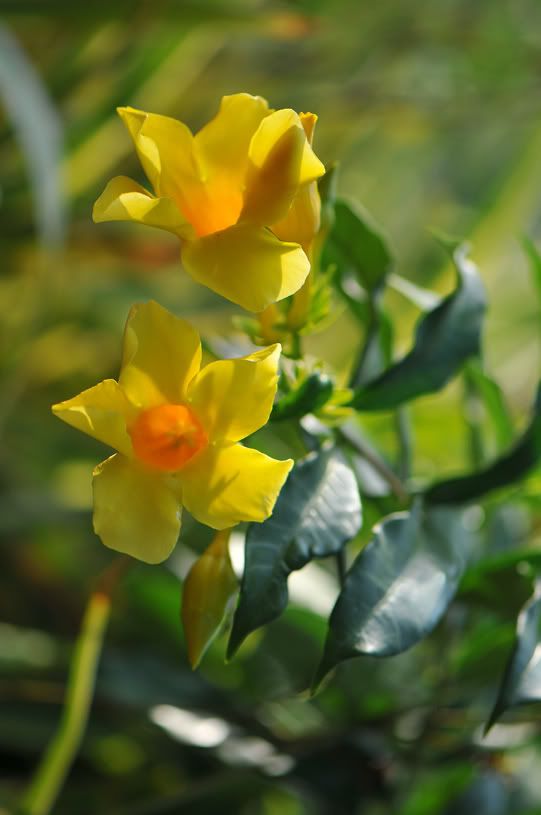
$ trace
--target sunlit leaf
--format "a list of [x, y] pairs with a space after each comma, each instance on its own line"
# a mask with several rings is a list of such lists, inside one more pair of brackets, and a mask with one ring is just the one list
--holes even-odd
[[288, 598], [287, 578], [291, 572], [301, 568], [311, 560], [335, 554], [358, 533], [361, 525], [361, 504], [354, 474], [336, 450], [326, 450], [308, 456], [297, 464], [290, 474], [277, 502], [272, 516], [262, 524], [252, 524], [247, 532], [245, 552], [245, 566], [238, 607], [235, 614], [228, 652], [231, 656], [250, 632], [278, 617], [286, 607]]
[[466, 564], [472, 538], [465, 528], [461, 513], [443, 509], [424, 510], [419, 502], [411, 511], [390, 515], [375, 528], [373, 538], [353, 563], [331, 615], [323, 659], [318, 669], [314, 685], [318, 685], [325, 675], [341, 661], [363, 654], [375, 656], [392, 656], [408, 649], [428, 634], [441, 618], [454, 594]]
[[348, 203], [344, 200], [338, 200], [335, 205], [335, 219], [325, 249], [324, 257], [327, 264], [335, 264], [339, 277], [352, 276], [368, 293], [380, 288], [392, 266], [392, 258], [385, 240], [382, 236], [370, 217], [359, 204]]
[[63, 242], [65, 228], [65, 218], [60, 169], [63, 137], [62, 120], [41, 77], [11, 31], [6, 27], [0, 25], [0, 96], [11, 120], [24, 153], [32, 188], [36, 228], [41, 240], [50, 245], [57, 245]]
[[271, 416], [271, 420], [281, 420], [301, 417], [322, 407], [330, 398], [333, 392], [333, 382], [325, 373], [315, 372], [308, 376], [295, 388], [286, 394], [274, 405]]
[[455, 251], [454, 257], [458, 275], [457, 288], [434, 309], [421, 318], [417, 326], [414, 344], [410, 352], [375, 379], [359, 388], [353, 397], [352, 405], [361, 411], [390, 409], [422, 395], [440, 390], [458, 371], [466, 360], [479, 352], [482, 322], [486, 304], [484, 289], [474, 264], [465, 257], [465, 248]]

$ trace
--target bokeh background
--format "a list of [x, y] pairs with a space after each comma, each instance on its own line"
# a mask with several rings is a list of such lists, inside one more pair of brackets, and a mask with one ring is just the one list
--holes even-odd
[[[518, 426], [524, 423], [540, 364], [540, 304], [520, 241], [541, 237], [541, 5], [535, 0], [424, 0], [405, 2], [218, 0], [94, 0], [85, 4], [64, 0], [2, 0], [0, 34], [0, 437], [0, 811], [10, 812], [58, 720], [69, 658], [89, 589], [111, 557], [90, 531], [91, 468], [104, 457], [104, 448], [54, 420], [49, 406], [118, 371], [122, 324], [132, 302], [151, 297], [193, 322], [207, 338], [236, 340], [232, 316], [239, 311], [195, 284], [179, 269], [177, 241], [164, 233], [122, 224], [92, 224], [91, 205], [112, 174], [143, 178], [114, 107], [125, 104], [174, 116], [196, 129], [213, 115], [223, 94], [244, 91], [265, 96], [272, 106], [317, 111], [316, 151], [326, 163], [340, 161], [339, 190], [360, 200], [387, 232], [396, 256], [396, 272], [417, 284], [448, 291], [452, 273], [433, 232], [470, 239], [492, 302], [484, 338], [488, 368], [501, 385]], [[429, 641], [400, 657], [382, 662], [360, 659], [342, 667], [327, 688], [312, 701], [305, 694], [325, 634], [325, 620], [336, 593], [335, 575], [324, 565], [312, 565], [291, 579], [291, 607], [281, 620], [251, 637], [232, 663], [223, 665], [224, 640], [216, 642], [196, 675], [188, 668], [179, 620], [180, 577], [209, 538], [205, 531], [187, 521], [176, 554], [165, 567], [134, 566], [118, 592], [87, 737], [55, 813], [238, 813], [242, 815], [355, 815], [463, 813], [532, 815], [541, 812], [541, 774], [536, 752], [539, 736], [527, 722], [508, 725], [483, 742], [480, 729], [494, 693], [492, 678], [504, 663], [525, 589], [516, 575], [501, 575], [502, 591], [482, 617], [470, 619], [468, 646], [460, 643], [460, 601]], [[455, 470], [468, 464], [458, 386], [452, 384], [441, 395], [419, 399], [413, 412], [416, 478]], [[360, 329], [346, 314], [308, 342], [339, 379], [345, 376]], [[512, 503], [496, 522], [502, 548], [532, 537], [532, 521]], [[399, 324], [398, 350], [407, 348], [417, 313], [402, 295], [391, 291], [387, 306]], [[393, 453], [388, 416], [367, 419], [366, 429], [384, 452]], [[266, 439], [277, 453], [288, 451], [287, 438]]]

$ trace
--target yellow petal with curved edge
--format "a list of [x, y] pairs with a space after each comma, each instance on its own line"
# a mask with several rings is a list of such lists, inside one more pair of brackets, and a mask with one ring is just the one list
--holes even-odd
[[158, 197], [164, 197], [172, 199], [185, 217], [194, 227], [198, 233], [204, 233], [212, 229], [212, 221], [207, 212], [211, 208], [195, 152], [193, 135], [186, 125], [170, 117], [139, 111], [129, 107], [117, 109], [132, 138], [142, 165]]
[[140, 185], [127, 177], [119, 176], [111, 180], [95, 203], [93, 210], [93, 219], [95, 223], [110, 221], [133, 221], [165, 230], [173, 233], [183, 238], [195, 238], [194, 230], [171, 199], [165, 198], [157, 198], [152, 195]]
[[298, 290], [304, 282], [310, 269], [309, 260], [298, 244], [279, 241], [269, 230], [247, 224], [239, 225], [185, 244], [182, 255], [184, 268], [195, 280], [235, 303], [250, 311], [259, 312], [272, 303], [282, 299]]
[[[321, 202], [317, 183], [314, 181], [303, 185], [299, 188], [285, 217], [279, 222], [272, 225], [272, 231], [281, 240], [294, 241], [300, 244], [309, 256], [311, 245], [320, 228], [321, 220]], [[300, 113], [300, 120], [308, 140], [311, 146], [317, 119], [317, 115], [310, 113]]]
[[199, 370], [201, 362], [201, 347], [198, 333], [190, 324], [175, 316], [155, 302], [135, 304], [130, 311], [125, 328], [122, 365], [119, 382], [132, 402], [139, 407], [145, 408], [166, 402], [176, 404], [184, 401], [187, 385]]
[[268, 421], [277, 387], [278, 377], [278, 365], [281, 349], [279, 343], [243, 358], [212, 362], [203, 368], [190, 385], [188, 398], [196, 414], [203, 424], [210, 439], [214, 441], [224, 440], [235, 442], [246, 437], [264, 425]]
[[181, 510], [178, 500], [163, 478], [143, 469], [134, 461], [115, 454], [95, 468], [93, 481], [94, 507], [93, 521], [95, 532], [106, 546], [148, 563], [159, 563], [166, 559], [174, 548], [179, 535]]
[[175, 200], [180, 190], [187, 184], [200, 183], [199, 171], [193, 149], [193, 136], [189, 128], [180, 121], [167, 116], [140, 111], [130, 107], [121, 107], [116, 110], [130, 133], [143, 168], [152, 185], [157, 196], [164, 196]]
[[116, 381], [110, 379], [104, 381], [93, 387], [84, 391], [75, 397], [52, 406], [52, 410], [54, 414], [68, 424], [117, 450], [127, 456], [132, 455], [132, 444], [126, 429], [126, 425], [134, 415], [134, 409], [128, 400], [123, 390]]
[[252, 137], [263, 119], [271, 112], [265, 99], [245, 93], [223, 96], [218, 114], [196, 134], [194, 139], [206, 181], [215, 176], [227, 175], [229, 182], [240, 190], [248, 162], [248, 151]]
[[189, 663], [193, 669], [197, 667], [206, 650], [221, 628], [229, 606], [238, 588], [238, 582], [232, 567], [229, 553], [228, 544], [231, 530], [228, 529], [217, 533], [212, 542], [192, 566], [183, 584], [182, 601], [182, 619], [186, 640]]
[[256, 450], [237, 444], [211, 446], [194, 459], [184, 470], [177, 474], [182, 491], [182, 503], [198, 521], [217, 529], [223, 529], [244, 521], [261, 522], [270, 516], [279, 493], [293, 464], [292, 460], [278, 461]]
[[263, 120], [252, 139], [249, 150], [249, 164], [246, 179], [245, 201], [241, 221], [270, 225], [284, 218], [292, 201], [300, 186], [314, 181], [325, 173], [325, 168], [313, 151], [298, 114], [288, 108], [273, 113]]

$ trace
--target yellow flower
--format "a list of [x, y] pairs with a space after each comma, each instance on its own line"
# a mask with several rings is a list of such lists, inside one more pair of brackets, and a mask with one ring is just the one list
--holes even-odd
[[250, 311], [258, 312], [298, 290], [308, 275], [310, 263], [298, 241], [280, 240], [271, 227], [285, 218], [298, 192], [311, 184], [326, 171], [315, 155], [299, 115], [291, 109], [271, 110], [264, 99], [243, 93], [223, 97], [218, 114], [194, 136], [186, 125], [169, 117], [142, 112], [128, 107], [118, 111], [132, 138], [143, 168], [154, 190], [154, 195], [129, 178], [117, 177], [110, 182], [94, 206], [93, 218], [97, 222], [114, 220], [139, 222], [173, 232], [183, 240], [182, 262], [194, 279]]
[[199, 521], [216, 529], [224, 529], [243, 521], [264, 521], [272, 512], [275, 502], [293, 462], [277, 460], [237, 443], [267, 423], [276, 391], [279, 344], [242, 358], [210, 363], [201, 369], [201, 347], [198, 333], [188, 324], [153, 302], [133, 306], [126, 323], [121, 370], [118, 382], [110, 378], [66, 401], [53, 406], [53, 413], [69, 424], [119, 451], [96, 467], [94, 474], [94, 530], [106, 546], [153, 564], [168, 558], [178, 538], [182, 504]]
[[[285, 217], [278, 223], [274, 224], [273, 231], [277, 237], [284, 241], [294, 241], [300, 244], [308, 256], [310, 256], [313, 241], [320, 228], [321, 214], [321, 203], [316, 180], [303, 186], [298, 191]], [[317, 116], [311, 113], [300, 113], [300, 120], [305, 132], [307, 140], [312, 146]]]

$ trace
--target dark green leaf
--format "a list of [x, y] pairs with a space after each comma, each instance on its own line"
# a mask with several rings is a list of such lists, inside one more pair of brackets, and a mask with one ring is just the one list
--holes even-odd
[[324, 252], [324, 265], [336, 265], [338, 277], [352, 277], [369, 293], [381, 287], [392, 266], [392, 258], [385, 241], [367, 213], [357, 204], [349, 203], [343, 200], [338, 200], [335, 205], [335, 219]]
[[245, 565], [238, 607], [235, 614], [228, 652], [231, 656], [250, 632], [278, 617], [286, 607], [288, 598], [287, 579], [291, 572], [301, 568], [312, 559], [324, 557], [338, 553], [346, 543], [356, 535], [361, 526], [361, 504], [354, 474], [335, 449], [311, 454], [296, 464], [283, 488], [271, 517], [262, 524], [252, 524], [247, 532]]
[[360, 410], [377, 410], [390, 409], [419, 396], [440, 390], [460, 368], [466, 359], [479, 353], [482, 320], [486, 305], [484, 288], [474, 264], [465, 257], [465, 249], [456, 250], [454, 257], [458, 275], [458, 287], [434, 309], [420, 319], [416, 330], [414, 346], [406, 356], [371, 382], [358, 389], [353, 398], [352, 405]]
[[448, 606], [463, 572], [470, 547], [470, 536], [463, 524], [461, 513], [444, 509], [424, 510], [418, 503], [411, 511], [391, 515], [375, 528], [373, 538], [353, 563], [331, 615], [323, 659], [316, 675], [316, 686], [330, 670], [342, 661], [363, 654], [375, 656], [390, 656], [398, 654], [413, 646], [433, 629]]
[[337, 177], [338, 164], [331, 164], [327, 169], [325, 173], [318, 181], [318, 190], [321, 202], [321, 220], [320, 235], [324, 241], [335, 221], [335, 211], [334, 213], [336, 199]]
[[302, 381], [300, 385], [282, 397], [273, 407], [271, 419], [276, 421], [294, 418], [299, 418], [322, 407], [329, 399], [333, 392], [333, 382], [325, 373], [315, 372]]
[[532, 420], [524, 434], [509, 452], [496, 460], [489, 466], [476, 473], [435, 483], [425, 492], [425, 499], [432, 504], [444, 504], [463, 503], [478, 499], [490, 491], [510, 485], [524, 477], [534, 468], [541, 458], [541, 385], [537, 393]]
[[493, 426], [497, 443], [499, 448], [504, 448], [512, 442], [513, 436], [513, 426], [502, 391], [498, 384], [484, 373], [479, 360], [475, 359], [468, 363], [465, 369], [466, 379], [477, 394]]
[[489, 730], [505, 710], [516, 705], [541, 701], [541, 579], [538, 579], [533, 596], [524, 607], [520, 613], [518, 619], [515, 645], [504, 674], [496, 702], [488, 721], [485, 732]]

